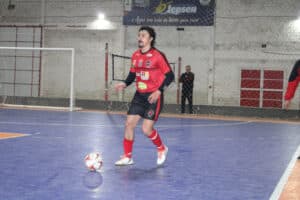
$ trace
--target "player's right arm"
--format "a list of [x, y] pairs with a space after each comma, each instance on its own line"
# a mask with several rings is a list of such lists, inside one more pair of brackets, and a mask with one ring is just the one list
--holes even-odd
[[122, 82], [115, 85], [115, 89], [118, 91], [122, 91], [123, 90], [133, 82], [134, 82], [134, 81], [136, 77], [135, 69], [133, 64], [132, 63], [130, 70], [126, 79], [124, 79], [126, 80]]
[[298, 60], [295, 64], [290, 74], [289, 79], [288, 86], [285, 95], [285, 102], [284, 107], [287, 108], [288, 108], [291, 102], [291, 100], [294, 96], [296, 90], [298, 86], [300, 79], [300, 60]]
[[130, 85], [132, 83], [133, 83], [136, 77], [136, 73], [134, 72], [132, 72], [130, 71], [125, 81], [124, 82], [126, 86], [126, 87]]

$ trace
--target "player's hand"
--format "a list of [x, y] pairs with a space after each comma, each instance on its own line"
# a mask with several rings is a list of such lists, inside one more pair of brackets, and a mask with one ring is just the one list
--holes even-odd
[[290, 105], [291, 101], [292, 100], [286, 100], [284, 103], [284, 109], [288, 109]]
[[151, 104], [156, 102], [160, 96], [161, 95], [161, 91], [159, 90], [157, 90], [151, 94], [148, 98], [149, 103]]
[[119, 83], [114, 86], [116, 91], [121, 91], [125, 89], [126, 88], [126, 84], [124, 82], [120, 82], [122, 83]]

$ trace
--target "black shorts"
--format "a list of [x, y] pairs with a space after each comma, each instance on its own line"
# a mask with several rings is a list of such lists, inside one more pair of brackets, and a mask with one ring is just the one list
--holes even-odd
[[151, 94], [152, 93], [142, 93], [136, 92], [131, 102], [131, 104], [127, 114], [130, 115], [139, 115], [143, 118], [152, 120], [156, 121], [162, 109], [163, 103], [163, 93], [161, 93], [161, 95], [157, 101], [155, 103], [151, 104], [149, 103], [148, 98]]

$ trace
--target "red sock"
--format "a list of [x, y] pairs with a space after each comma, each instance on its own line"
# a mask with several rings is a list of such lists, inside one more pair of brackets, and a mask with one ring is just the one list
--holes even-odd
[[151, 136], [148, 136], [152, 141], [155, 146], [156, 144], [157, 149], [160, 151], [164, 150], [165, 148], [158, 133], [154, 128], [152, 132], [150, 135]]
[[124, 138], [123, 142], [124, 154], [125, 156], [131, 158], [132, 154], [133, 142], [133, 140], [129, 140], [125, 138]]

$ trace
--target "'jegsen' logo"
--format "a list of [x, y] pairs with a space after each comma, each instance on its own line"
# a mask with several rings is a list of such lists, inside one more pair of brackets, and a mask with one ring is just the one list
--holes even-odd
[[166, 13], [171, 14], [177, 15], [182, 14], [192, 14], [197, 13], [197, 6], [175, 6], [169, 5], [167, 10]]
[[187, 14], [192, 14], [197, 13], [197, 6], [190, 4], [184, 4], [176, 5], [172, 5], [172, 1], [165, 2], [162, 0], [161, 0], [158, 6], [156, 8], [155, 6], [154, 13], [157, 14], [170, 14], [174, 15]]

